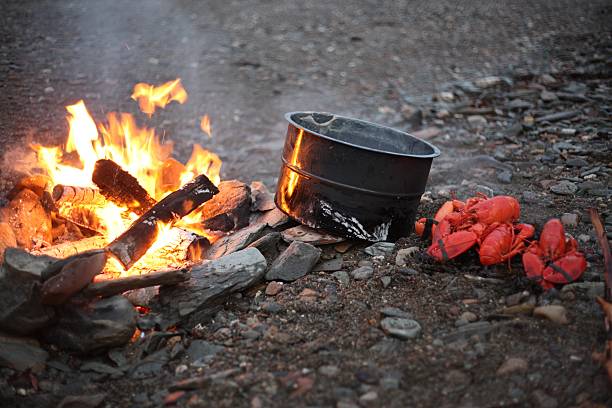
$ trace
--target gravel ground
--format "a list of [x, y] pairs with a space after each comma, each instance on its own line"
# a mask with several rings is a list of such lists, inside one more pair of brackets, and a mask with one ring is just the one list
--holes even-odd
[[[457, 5], [444, 1], [399, 3], [383, 8], [379, 2], [343, 2], [341, 7], [317, 2], [281, 6], [275, 2], [149, 2], [106, 5], [101, 2], [3, 2], [0, 17], [0, 71], [5, 79], [0, 94], [0, 141], [9, 158], [2, 168], [0, 191], [9, 187], [17, 175], [15, 158], [29, 140], [59, 142], [66, 136], [63, 106], [83, 97], [99, 120], [110, 110], [135, 111], [129, 95], [134, 82], [156, 82], [182, 77], [191, 99], [184, 105], [171, 105], [151, 121], [176, 142], [178, 155], [183, 159], [196, 139], [219, 153], [225, 161], [224, 178], [261, 179], [273, 187], [284, 135], [283, 112], [309, 108], [343, 113], [417, 131], [440, 147], [444, 155], [435, 161], [421, 214], [430, 215], [455, 191], [461, 198], [479, 191], [519, 196], [524, 220], [540, 228], [548, 217], [574, 214], [567, 231], [579, 238], [590, 265], [583, 279], [588, 285], [601, 287], [601, 257], [586, 215], [586, 207], [598, 207], [610, 229], [610, 87], [610, 32], [605, 30], [611, 9], [608, 1], [516, 1]], [[602, 316], [587, 290], [545, 293], [520, 277], [521, 263], [482, 269], [474, 252], [442, 266], [423, 255], [427, 244], [414, 237], [401, 240], [386, 257], [370, 257], [359, 243], [342, 255], [332, 247], [324, 248], [324, 257], [342, 257], [342, 270], [349, 273], [362, 264], [373, 268], [369, 279], [343, 281], [340, 276], [318, 271], [283, 287], [279, 294], [265, 295], [265, 283], [229, 301], [223, 310], [197, 330], [173, 333], [151, 346], [154, 332], [125, 348], [95, 357], [70, 356], [52, 349], [50, 368], [30, 374], [0, 369], [0, 401], [9, 406], [55, 406], [66, 394], [83, 396], [76, 404], [93, 406], [101, 393], [107, 406], [156, 406], [173, 403], [183, 406], [334, 406], [340, 408], [378, 406], [535, 406], [610, 406], [609, 382], [590, 354], [604, 345]], [[401, 341], [381, 331], [382, 320], [391, 305], [419, 322], [423, 330], [416, 339]], [[562, 325], [530, 316], [535, 306], [555, 305], [565, 308], [570, 322]], [[168, 396], [173, 382], [203, 375], [214, 375], [199, 389]], [[215, 135], [211, 141], [203, 140], [196, 124], [203, 113], [211, 114]], [[465, 81], [500, 74], [500, 82], [473, 92]], [[140, 364], [146, 348], [152, 369], [140, 378], [129, 367]], [[397, 250], [418, 247], [405, 268], [396, 264]], [[537, 122], [545, 114], [580, 111], [566, 120]], [[210, 342], [201, 353], [184, 353], [196, 340]], [[422, 122], [410, 115], [416, 108], [424, 112]], [[510, 312], [506, 308], [516, 303], [524, 309]]]

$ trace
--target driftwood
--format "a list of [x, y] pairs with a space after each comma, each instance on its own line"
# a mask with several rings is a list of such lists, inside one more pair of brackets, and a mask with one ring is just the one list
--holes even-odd
[[103, 205], [107, 202], [105, 198], [97, 188], [89, 187], [70, 186], [58, 184], [54, 186], [52, 194], [53, 201], [58, 205], [65, 204], [90, 205]]
[[153, 206], [138, 219], [122, 234], [107, 246], [108, 250], [119, 260], [126, 270], [139, 260], [156, 240], [159, 230], [159, 223], [172, 225], [218, 193], [217, 188], [205, 175], [201, 175], [169, 195]]
[[155, 204], [155, 201], [139, 183], [136, 178], [123, 169], [112, 160], [105, 159], [97, 160], [92, 176], [92, 180], [98, 187], [102, 195], [108, 200], [122, 207], [126, 207], [138, 215], [142, 215]]
[[122, 293], [131, 290], [160, 285], [174, 285], [186, 281], [189, 277], [188, 269], [177, 269], [179, 270], [162, 271], [145, 274], [113, 279], [101, 282], [90, 283], [81, 293], [84, 297], [93, 297], [98, 296], [103, 297], [107, 297]]

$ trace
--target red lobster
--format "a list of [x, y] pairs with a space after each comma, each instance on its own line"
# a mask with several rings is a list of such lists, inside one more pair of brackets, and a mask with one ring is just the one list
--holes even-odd
[[[524, 241], [534, 235], [534, 227], [528, 224], [513, 224], [520, 216], [520, 205], [515, 198], [508, 196], [496, 196], [489, 199], [481, 194], [476, 197], [469, 198], [465, 203], [458, 200], [452, 200], [447, 202], [439, 209], [434, 218], [436, 225], [432, 225], [432, 243], [427, 251], [429, 255], [440, 261], [452, 259], [465, 252], [475, 245], [479, 246], [480, 261], [484, 265], [490, 265], [500, 263], [523, 251], [525, 247]], [[415, 229], [419, 235], [423, 234], [428, 220], [422, 218], [416, 222]]]
[[555, 284], [563, 284], [570, 283], [578, 279], [582, 274], [586, 268], [586, 261], [583, 254], [578, 251], [576, 240], [572, 238], [566, 238], [564, 228], [559, 219], [551, 219], [544, 226], [539, 240], [532, 243], [522, 257], [523, 264], [527, 277], [538, 282], [546, 290], [555, 286]]

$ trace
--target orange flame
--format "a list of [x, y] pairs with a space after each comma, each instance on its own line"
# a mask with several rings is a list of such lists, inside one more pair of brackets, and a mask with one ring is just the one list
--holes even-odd
[[204, 115], [201, 120], [200, 125], [201, 130], [205, 133], [210, 137], [212, 137], [212, 129], [210, 120], [208, 116], [209, 115]]
[[167, 82], [161, 85], [156, 87], [152, 85], [144, 83], [139, 83], [135, 85], [131, 98], [138, 101], [141, 111], [147, 114], [151, 115], [155, 112], [156, 107], [163, 108], [171, 101], [176, 101], [182, 104], [186, 102], [188, 97], [187, 93], [181, 83], [180, 79], [175, 79], [177, 80]]
[[[65, 108], [68, 112], [69, 132], [65, 148], [31, 145], [37, 153], [39, 164], [51, 178], [53, 186], [59, 184], [86, 187], [95, 187], [92, 181], [92, 175], [97, 159], [111, 159], [136, 178], [149, 194], [156, 199], [160, 200], [178, 186], [182, 186], [200, 174], [206, 174], [213, 183], [218, 184], [220, 180], [221, 159], [215, 154], [195, 144], [189, 162], [184, 165], [170, 157], [172, 152], [172, 143], [161, 143], [154, 130], [138, 126], [132, 115], [124, 113], [112, 113], [108, 115], [106, 123], [96, 124], [82, 100]], [[146, 84], [139, 84], [135, 86], [133, 98], [137, 99], [143, 112], [151, 113], [155, 110], [155, 106], [162, 107], [171, 100], [176, 100], [181, 103], [186, 100], [187, 94], [178, 79], [156, 88]], [[106, 236], [110, 241], [124, 232], [137, 215], [109, 202], [103, 206], [91, 208], [99, 220]], [[142, 261], [154, 263], [155, 256], [148, 256], [168, 243], [170, 226], [159, 225], [158, 238]], [[80, 166], [67, 163], [64, 153], [75, 152], [80, 162]], [[201, 215], [196, 211], [187, 219], [190, 224], [201, 224]], [[164, 169], [173, 168], [174, 170], [163, 174], [165, 184], [160, 181]], [[170, 162], [176, 163], [172, 166], [163, 165]], [[208, 126], [210, 130], [210, 121], [206, 115]]]

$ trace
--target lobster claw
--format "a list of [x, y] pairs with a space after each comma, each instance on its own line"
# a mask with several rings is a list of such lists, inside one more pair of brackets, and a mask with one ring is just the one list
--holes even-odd
[[428, 249], [427, 253], [438, 261], [446, 261], [454, 258], [465, 252], [477, 243], [478, 237], [474, 232], [468, 231], [459, 231], [440, 238], [434, 240]]
[[587, 265], [584, 256], [578, 252], [573, 252], [562, 257], [550, 263], [543, 272], [543, 276], [546, 281], [557, 284], [565, 284], [574, 282], [579, 278], [585, 270]]

